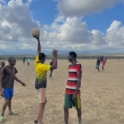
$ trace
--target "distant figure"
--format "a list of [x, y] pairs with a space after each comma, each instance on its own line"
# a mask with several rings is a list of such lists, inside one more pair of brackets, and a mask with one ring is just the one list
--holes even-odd
[[102, 61], [102, 70], [104, 70], [104, 67], [106, 63], [107, 59], [108, 58], [104, 58]]
[[[49, 78], [52, 79], [52, 77], [53, 69], [51, 67], [50, 71], [50, 75]], [[51, 66], [53, 66], [54, 58], [50, 63]]]
[[4, 63], [2, 60], [0, 70], [2, 70], [2, 69], [5, 65], [5, 61]]
[[26, 61], [25, 55], [23, 59], [23, 64], [25, 64], [25, 59]]
[[98, 73], [100, 71], [99, 68], [100, 64], [100, 60], [101, 60], [99, 56], [97, 59], [96, 65], [96, 69], [98, 69]]
[[104, 59], [104, 56], [101, 56], [100, 59], [101, 63]]
[[30, 61], [31, 61], [29, 57], [27, 60], [28, 67], [30, 65]]

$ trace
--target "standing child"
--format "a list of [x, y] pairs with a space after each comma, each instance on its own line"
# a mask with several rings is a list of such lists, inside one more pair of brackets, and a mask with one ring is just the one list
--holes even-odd
[[108, 58], [104, 58], [104, 60], [102, 62], [102, 70], [104, 70], [104, 67], [106, 63], [107, 59]]
[[72, 50], [69, 54], [68, 59], [71, 64], [69, 65], [68, 70], [68, 79], [66, 85], [65, 95], [64, 106], [64, 116], [65, 124], [68, 124], [69, 112], [69, 108], [72, 108], [72, 106], [76, 106], [75, 107], [77, 111], [78, 119], [78, 124], [82, 124], [81, 119], [81, 96], [80, 98], [81, 93], [80, 89], [81, 85], [82, 69], [82, 67], [80, 63], [78, 63], [76, 57], [77, 59], [77, 54], [73, 51]]
[[29, 57], [27, 60], [28, 67], [30, 65], [30, 61], [31, 61]]
[[23, 60], [23, 64], [25, 64], [25, 59], [26, 59], [24, 55]]
[[16, 63], [16, 61], [14, 57], [10, 57], [8, 60], [9, 64], [10, 65], [8, 65], [3, 68], [2, 68], [1, 72], [0, 81], [0, 95], [4, 97], [5, 101], [2, 107], [2, 112], [0, 118], [0, 123], [4, 122], [4, 114], [7, 107], [8, 105], [9, 111], [9, 115], [13, 115], [17, 114], [13, 112], [11, 107], [12, 103], [12, 99], [14, 91], [14, 80], [15, 80], [21, 84], [22, 86], [26, 86], [24, 85], [26, 84], [21, 81], [16, 77], [17, 69], [14, 67]]
[[100, 62], [101, 60], [99, 56], [97, 59], [96, 65], [96, 69], [98, 69], [98, 73], [100, 71], [99, 66], [100, 66]]
[[34, 36], [37, 40], [37, 55], [35, 61], [35, 71], [36, 75], [35, 88], [37, 89], [38, 93], [39, 104], [37, 116], [36, 121], [35, 119], [34, 124], [42, 124], [43, 116], [45, 107], [47, 100], [46, 96], [47, 80], [47, 71], [51, 69], [56, 69], [57, 67], [57, 54], [58, 50], [53, 50], [53, 55], [54, 59], [52, 67], [51, 65], [47, 65], [45, 64], [46, 56], [45, 54], [41, 52], [41, 46], [39, 36]]

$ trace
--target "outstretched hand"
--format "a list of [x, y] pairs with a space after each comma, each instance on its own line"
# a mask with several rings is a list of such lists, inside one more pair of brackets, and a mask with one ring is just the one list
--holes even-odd
[[77, 94], [74, 94], [72, 99], [75, 100], [77, 98]]
[[3, 98], [4, 94], [2, 90], [0, 93], [0, 97], [1, 95]]
[[58, 50], [54, 49], [53, 50], [53, 56], [56, 57], [57, 57]]
[[26, 86], [26, 84], [22, 82], [22, 84], [21, 82], [22, 86]]
[[32, 36], [35, 38], [38, 40], [39, 40], [39, 36]]

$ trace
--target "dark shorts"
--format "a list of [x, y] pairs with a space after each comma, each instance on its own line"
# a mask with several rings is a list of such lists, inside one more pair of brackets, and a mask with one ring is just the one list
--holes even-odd
[[13, 97], [14, 89], [12, 88], [3, 88], [4, 98], [5, 100], [9, 99]]
[[79, 94], [78, 94], [76, 99], [74, 101], [73, 99], [73, 95], [67, 94], [65, 94], [64, 107], [65, 108], [72, 108], [73, 106], [77, 109], [81, 109], [81, 99]]

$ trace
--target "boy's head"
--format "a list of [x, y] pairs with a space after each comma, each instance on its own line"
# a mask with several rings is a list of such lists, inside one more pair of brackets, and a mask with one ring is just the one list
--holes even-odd
[[1, 67], [4, 67], [5, 66], [5, 62], [2, 61], [1, 63]]
[[16, 62], [16, 59], [13, 57], [9, 57], [11, 58], [8, 58], [9, 65], [14, 66], [15, 66]]
[[75, 59], [77, 58], [77, 54], [73, 51], [72, 50], [69, 54], [68, 58], [69, 62], [71, 62]]
[[39, 60], [43, 62], [45, 62], [46, 56], [44, 53], [40, 53], [39, 56]]
[[100, 57], [98, 57], [97, 60], [100, 60]]

